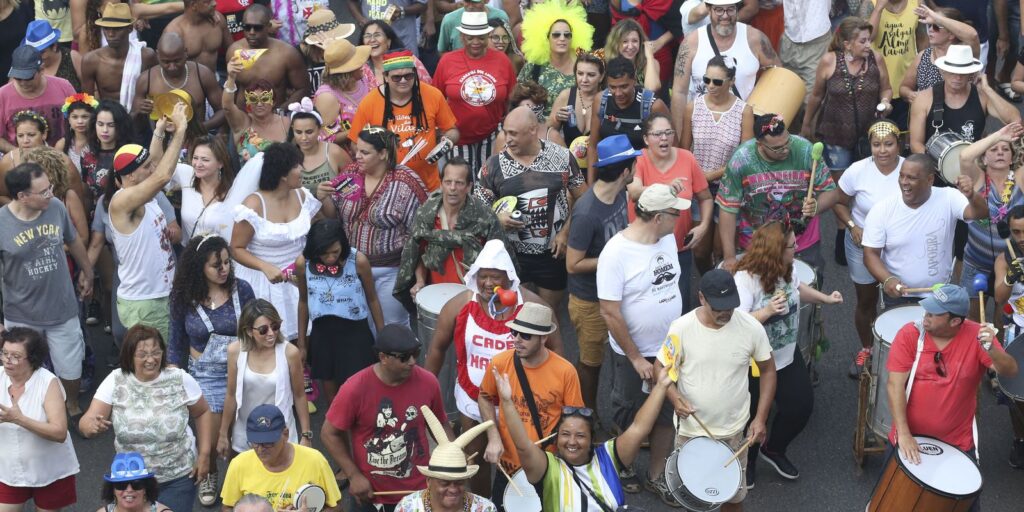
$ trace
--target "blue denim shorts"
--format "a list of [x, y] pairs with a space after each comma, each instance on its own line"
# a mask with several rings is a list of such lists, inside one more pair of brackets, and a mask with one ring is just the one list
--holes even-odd
[[959, 285], [967, 290], [969, 294], [972, 298], [976, 298], [978, 293], [974, 291], [973, 282], [977, 274], [985, 274], [987, 278], [988, 287], [986, 291], [986, 295], [992, 295], [994, 292], [994, 273], [992, 269], [981, 269], [965, 259], [962, 265], [961, 277]]
[[188, 367], [189, 374], [196, 380], [212, 412], [218, 414], [223, 412], [227, 380], [227, 363], [214, 363], [198, 361], [190, 355]]
[[863, 248], [856, 245], [853, 240], [849, 230], [846, 230], [845, 241], [845, 251], [849, 273], [852, 281], [856, 284], [867, 285], [876, 283], [876, 279], [871, 275], [864, 263], [864, 255]]
[[843, 171], [853, 163], [853, 150], [835, 145], [825, 144], [825, 149], [823, 157], [830, 170], [838, 172]]

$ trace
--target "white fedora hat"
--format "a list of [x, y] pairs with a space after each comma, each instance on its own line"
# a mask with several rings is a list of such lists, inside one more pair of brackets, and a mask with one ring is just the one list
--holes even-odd
[[705, 0], [705, 3], [709, 5], [723, 6], [734, 5], [742, 3], [742, 0]]
[[972, 74], [982, 70], [984, 66], [980, 61], [974, 57], [970, 46], [964, 45], [950, 45], [947, 50], [945, 56], [938, 58], [935, 63], [936, 67], [946, 72], [957, 74]]
[[461, 23], [456, 29], [463, 34], [473, 36], [486, 35], [495, 29], [488, 24], [488, 17], [486, 12], [469, 12], [463, 11], [461, 18]]

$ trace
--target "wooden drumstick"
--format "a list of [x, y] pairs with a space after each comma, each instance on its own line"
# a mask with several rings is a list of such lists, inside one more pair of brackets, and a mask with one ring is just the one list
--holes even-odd
[[733, 456], [728, 459], [723, 466], [723, 469], [727, 467], [749, 448], [754, 442], [754, 438], [749, 438], [736, 452]]
[[1016, 260], [1017, 257], [1013, 248], [1013, 244], [1009, 238], [1008, 237], [1005, 241], [1008, 250], [1011, 257], [1011, 260]]
[[419, 491], [415, 490], [397, 490], [393, 491], [386, 491], [378, 492], [374, 491], [374, 496], [398, 495], [405, 495], [414, 493]]
[[523, 496], [521, 490], [517, 487], [512, 478], [503, 467], [500, 462], [496, 465], [501, 472], [507, 479], [508, 483], [519, 496]]
[[986, 322], [984, 293], [988, 288], [988, 282], [987, 275], [983, 273], [977, 273], [974, 277], [972, 284], [973, 290], [978, 294], [979, 302], [980, 322]]
[[703, 422], [699, 419], [695, 413], [691, 413], [690, 415], [698, 424], [712, 440], [717, 440], [716, 436], [713, 435]]
[[922, 293], [933, 292], [937, 290], [943, 286], [941, 282], [930, 287], [910, 288], [906, 288], [898, 287], [898, 291], [908, 294]]
[[540, 445], [545, 442], [553, 438], [557, 435], [557, 433], [553, 433], [543, 438], [538, 440], [533, 443], [535, 445]]

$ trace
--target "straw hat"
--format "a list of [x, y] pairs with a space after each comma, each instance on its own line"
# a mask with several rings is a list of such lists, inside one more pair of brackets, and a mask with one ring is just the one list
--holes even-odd
[[454, 442], [449, 442], [444, 428], [430, 409], [426, 406], [421, 406], [420, 409], [432, 435], [438, 444], [431, 452], [428, 466], [417, 466], [420, 473], [426, 476], [447, 481], [465, 480], [475, 475], [479, 470], [479, 465], [469, 465], [464, 450], [465, 446], [481, 433], [494, 424], [492, 420], [477, 425], [463, 433]]
[[111, 28], [120, 28], [132, 26], [136, 19], [133, 17], [130, 5], [126, 3], [114, 3], [105, 5], [101, 18], [95, 22], [96, 26]]
[[946, 54], [942, 57], [936, 59], [935, 65], [941, 70], [956, 74], [972, 74], [982, 70], [984, 66], [979, 59], [974, 58], [971, 48], [966, 45], [950, 45], [947, 50]]
[[369, 57], [371, 49], [368, 45], [355, 46], [346, 39], [337, 39], [329, 42], [325, 48], [324, 57], [326, 71], [328, 75], [338, 74], [350, 72], [358, 69], [366, 63]]
[[339, 39], [345, 39], [354, 33], [355, 29], [355, 24], [340, 24], [337, 20], [335, 15], [330, 9], [322, 8], [314, 11], [307, 19], [307, 29], [304, 38], [305, 43], [323, 48], [325, 44], [331, 41]]
[[548, 307], [539, 303], [529, 302], [525, 302], [522, 307], [514, 319], [505, 323], [506, 326], [513, 330], [520, 332], [539, 335], [546, 335], [555, 331], [556, 327], [553, 321], [553, 311]]

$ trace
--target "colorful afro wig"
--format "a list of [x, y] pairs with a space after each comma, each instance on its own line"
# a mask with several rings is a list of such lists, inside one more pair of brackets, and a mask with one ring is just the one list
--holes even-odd
[[552, 25], [560, 21], [567, 23], [570, 27], [572, 34], [570, 51], [574, 54], [579, 49], [589, 51], [593, 43], [594, 28], [587, 21], [587, 14], [582, 4], [574, 0], [549, 0], [542, 3], [535, 4], [525, 12], [522, 24], [522, 29], [523, 42], [521, 46], [524, 56], [527, 61], [536, 65], [547, 65], [550, 61], [550, 52], [549, 35]]

